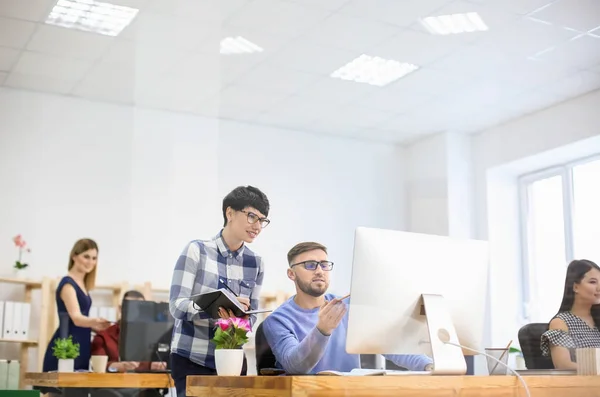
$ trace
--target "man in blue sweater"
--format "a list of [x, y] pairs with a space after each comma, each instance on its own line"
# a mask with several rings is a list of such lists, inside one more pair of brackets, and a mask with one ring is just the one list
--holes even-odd
[[[313, 374], [327, 370], [347, 372], [360, 367], [359, 355], [346, 353], [345, 347], [348, 324], [347, 307], [343, 300], [327, 293], [333, 262], [329, 261], [326, 247], [316, 242], [303, 242], [289, 250], [287, 275], [296, 285], [296, 295], [290, 298], [263, 321], [263, 330], [279, 366], [289, 374]], [[384, 355], [397, 365], [415, 371], [432, 370], [432, 360], [424, 355]]]

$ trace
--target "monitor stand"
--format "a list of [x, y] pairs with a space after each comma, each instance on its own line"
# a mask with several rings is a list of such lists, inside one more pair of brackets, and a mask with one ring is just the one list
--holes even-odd
[[421, 294], [427, 323], [429, 336], [434, 364], [434, 370], [431, 372], [436, 375], [465, 375], [467, 371], [466, 361], [461, 348], [445, 343], [449, 341], [456, 344], [460, 344], [457, 335], [448, 306], [443, 296], [434, 294]]

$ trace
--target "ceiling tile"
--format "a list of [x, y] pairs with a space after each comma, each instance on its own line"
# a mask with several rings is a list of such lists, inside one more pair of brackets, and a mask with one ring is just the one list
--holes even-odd
[[304, 6], [316, 7], [326, 9], [330, 11], [334, 11], [342, 7], [349, 0], [325, 0], [327, 1], [319, 0], [287, 0], [287, 1], [300, 4]]
[[[427, 16], [435, 16], [455, 14], [460, 14], [472, 12], [477, 12], [489, 29], [491, 31], [501, 28], [508, 24], [512, 23], [519, 18], [517, 15], [503, 11], [498, 8], [491, 7], [485, 4], [478, 4], [462, 0], [456, 0], [436, 10]], [[457, 35], [468, 40], [472, 38], [475, 39], [479, 39], [485, 36], [488, 31], [483, 32], [465, 33]]]
[[284, 48], [269, 58], [269, 62], [275, 65], [301, 71], [320, 74], [327, 76], [337, 69], [351, 61], [360, 55], [361, 52], [338, 49], [299, 42], [295, 42], [294, 45]]
[[372, 21], [352, 16], [339, 14], [334, 14], [321, 22], [307, 33], [301, 37], [301, 41], [307, 41], [314, 44], [328, 46], [356, 51], [363, 53], [369, 51], [372, 46], [380, 43], [385, 40], [402, 31], [402, 29], [388, 24], [376, 21]]
[[40, 76], [45, 78], [75, 82], [81, 79], [90, 68], [92, 64], [90, 61], [77, 60], [24, 51], [18, 61], [13, 68], [13, 72], [25, 75]]
[[399, 26], [407, 27], [417, 23], [419, 18], [427, 16], [441, 7], [450, 0], [421, 0], [417, 1], [403, 0], [351, 0], [338, 11], [341, 13], [382, 21]]
[[500, 1], [496, 0], [467, 0], [470, 2], [484, 5], [491, 8], [518, 15], [525, 15], [534, 11], [556, 0], [504, 0]]
[[523, 57], [529, 57], [547, 48], [567, 41], [578, 35], [577, 33], [555, 25], [543, 23], [526, 18], [522, 18], [513, 22], [487, 32], [476, 44], [480, 47], [492, 48], [499, 52], [516, 55]]
[[523, 89], [528, 89], [543, 85], [550, 84], [559, 79], [561, 79], [572, 73], [571, 69], [553, 62], [548, 62], [540, 60], [524, 59], [518, 59], [509, 63], [504, 69], [496, 71], [494, 75], [489, 77], [490, 80], [501, 82], [519, 87]]
[[248, 89], [240, 86], [233, 85], [225, 88], [218, 95], [221, 106], [245, 109], [250, 109], [258, 111], [266, 110], [272, 107], [286, 97], [286, 95], [273, 93], [268, 93], [264, 91]]
[[171, 0], [167, 1], [161, 0], [150, 0], [148, 4], [144, 9], [155, 13], [164, 14], [168, 14], [185, 19], [190, 19], [196, 21], [208, 21], [213, 22], [217, 21], [220, 23], [224, 21], [237, 11], [249, 3], [249, 0], [229, 0], [225, 1], [203, 0]]
[[0, 46], [16, 48], [23, 48], [31, 37], [35, 29], [35, 24], [31, 22], [19, 20], [0, 17]]
[[267, 32], [296, 36], [305, 32], [329, 15], [328, 10], [312, 7], [306, 7], [299, 3], [295, 3], [276, 0], [254, 0], [233, 15], [227, 22], [228, 25], [234, 26], [245, 27]]
[[555, 105], [561, 101], [559, 97], [551, 95], [546, 91], [537, 90], [533, 90], [524, 93], [521, 95], [517, 96], [510, 101], [506, 102], [499, 106], [498, 111], [504, 114], [506, 119], [514, 119], [546, 108]]
[[600, 2], [597, 0], [561, 0], [553, 3], [549, 6], [542, 9], [532, 14], [532, 17], [557, 25], [574, 29], [585, 32], [600, 26]]
[[390, 89], [401, 91], [405, 96], [416, 95], [431, 97], [438, 97], [454, 91], [462, 89], [462, 87], [468, 84], [473, 80], [473, 76], [460, 71], [454, 72], [429, 68], [424, 68], [418, 70], [399, 80], [389, 85]]
[[437, 36], [417, 31], [407, 30], [387, 40], [376, 46], [370, 51], [371, 55], [378, 56], [388, 59], [411, 63], [421, 66], [425, 66], [455, 51], [456, 49], [465, 45], [458, 35]]
[[189, 56], [189, 52], [185, 52], [171, 47], [164, 47], [144, 42], [138, 42], [122, 39], [118, 39], [107, 51], [103, 58], [103, 62], [115, 64], [119, 64], [126, 68], [132, 68], [135, 72], [135, 78], [144, 78], [148, 77], [155, 78], [170, 71], [174, 66], [179, 65]]
[[267, 110], [258, 117], [257, 121], [263, 123], [270, 125], [283, 126], [294, 126], [294, 128], [301, 128], [309, 124], [314, 120], [327, 114], [335, 109], [339, 105], [323, 101], [319, 98], [312, 98], [306, 99], [294, 96], [285, 99], [271, 108]]
[[28, 50], [54, 55], [91, 60], [95, 60], [101, 57], [106, 50], [114, 41], [114, 37], [55, 26], [41, 24], [37, 29], [27, 46]]
[[419, 106], [423, 104], [434, 97], [434, 93], [425, 93], [419, 90], [413, 91], [406, 90], [406, 91], [390, 88], [384, 88], [375, 92], [358, 100], [357, 104], [366, 108], [379, 110], [397, 113], [401, 113]]
[[191, 20], [169, 15], [164, 15], [147, 12], [145, 13], [140, 13], [134, 21], [121, 33], [121, 37], [162, 47], [168, 47], [181, 50], [194, 50], [198, 48], [204, 39], [222, 30], [222, 25], [216, 21], [208, 23], [198, 23]]
[[398, 115], [388, 120], [377, 127], [378, 130], [387, 131], [393, 131], [393, 132], [405, 135], [420, 135], [434, 133], [443, 131], [443, 129], [433, 129], [429, 128], [421, 120], [409, 115]]
[[10, 71], [12, 67], [15, 63], [20, 55], [20, 51], [15, 49], [4, 47], [0, 47], [0, 71]]
[[56, 0], [2, 0], [0, 3], [0, 16], [4, 16], [13, 18], [26, 20], [35, 22], [39, 21], [43, 21], [53, 6], [56, 2]]
[[36, 75], [27, 74], [27, 75], [16, 72], [11, 72], [5, 81], [3, 85], [10, 87], [59, 94], [65, 94], [69, 93], [75, 84], [75, 81], [71, 80], [71, 81], [44, 76], [40, 74]]
[[330, 102], [336, 104], [346, 104], [364, 96], [375, 92], [381, 89], [380, 87], [327, 77], [325, 77], [313, 84], [299, 91], [296, 95], [300, 98], [307, 100], [312, 100], [317, 98], [322, 102]]
[[557, 46], [552, 50], [539, 55], [538, 58], [544, 61], [557, 64], [569, 68], [573, 68], [584, 69], [600, 63], [600, 38], [590, 37], [592, 36], [584, 35], [577, 38]]
[[397, 131], [386, 130], [372, 129], [362, 129], [353, 134], [352, 133], [352, 137], [362, 139], [378, 142], [386, 143], [399, 144], [405, 143], [409, 141], [418, 137], [422, 137], [422, 135], [403, 132]]
[[234, 84], [259, 91], [263, 90], [283, 94], [292, 94], [305, 87], [317, 81], [322, 76], [314, 74], [284, 69], [280, 69], [268, 64], [260, 65], [235, 80]]
[[132, 104], [134, 100], [136, 87], [139, 82], [135, 75], [135, 71], [130, 65], [126, 65], [115, 63], [102, 62], [95, 65], [85, 77], [73, 90], [72, 95], [112, 102]]
[[476, 76], [492, 76], [497, 72], [507, 69], [518, 57], [510, 54], [499, 52], [492, 48], [476, 46], [469, 46], [460, 49], [446, 57], [434, 62], [431, 66], [436, 69], [465, 75]]
[[355, 105], [348, 105], [340, 107], [324, 116], [315, 120], [312, 124], [316, 127], [328, 129], [354, 129], [373, 128], [394, 117], [394, 113], [377, 110]]
[[544, 87], [540, 87], [541, 91], [550, 93], [551, 95], [562, 98], [564, 100], [585, 94], [589, 92], [600, 88], [600, 74], [587, 71], [581, 71], [577, 73], [560, 80], [554, 82]]

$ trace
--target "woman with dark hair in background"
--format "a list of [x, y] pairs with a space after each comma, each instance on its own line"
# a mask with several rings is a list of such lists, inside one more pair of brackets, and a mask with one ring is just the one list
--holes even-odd
[[592, 261], [586, 260], [574, 260], [568, 265], [562, 302], [558, 314], [549, 322], [549, 330], [544, 333], [541, 338], [541, 348], [544, 356], [551, 355], [552, 361], [555, 368], [560, 370], [577, 369], [576, 360], [576, 349], [588, 347], [600, 348], [600, 267]]
[[80, 354], [74, 361], [74, 370], [89, 370], [91, 339], [91, 331], [101, 331], [109, 327], [110, 323], [106, 319], [88, 317], [92, 301], [88, 292], [94, 288], [95, 283], [98, 254], [98, 246], [92, 239], [80, 239], [74, 245], [69, 255], [68, 275], [61, 279], [55, 293], [59, 322], [59, 326], [52, 337], [46, 350], [43, 365], [43, 372], [54, 371], [58, 369], [58, 359], [54, 357], [52, 348], [57, 339], [72, 336], [73, 342], [79, 344]]

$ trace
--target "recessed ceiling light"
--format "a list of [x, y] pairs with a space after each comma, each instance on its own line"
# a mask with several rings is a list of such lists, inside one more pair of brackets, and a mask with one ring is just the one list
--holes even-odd
[[387, 60], [379, 57], [375, 57], [363, 54], [334, 72], [329, 76], [336, 78], [379, 86], [383, 86], [392, 82], [420, 68], [413, 64], [407, 63], [403, 63], [393, 60]]
[[220, 45], [220, 53], [228, 55], [239, 54], [247, 54], [259, 52], [263, 52], [263, 48], [259, 46], [240, 36], [235, 37], [228, 37], [221, 40]]
[[470, 12], [469, 13], [444, 15], [433, 17], [428, 17], [420, 20], [421, 24], [432, 34], [443, 35], [464, 33], [480, 31], [488, 31], [488, 27], [481, 18], [477, 12]]
[[58, 0], [45, 21], [48, 24], [97, 33], [110, 36], [116, 36], [127, 26], [128, 26], [138, 13], [138, 9], [92, 0]]

